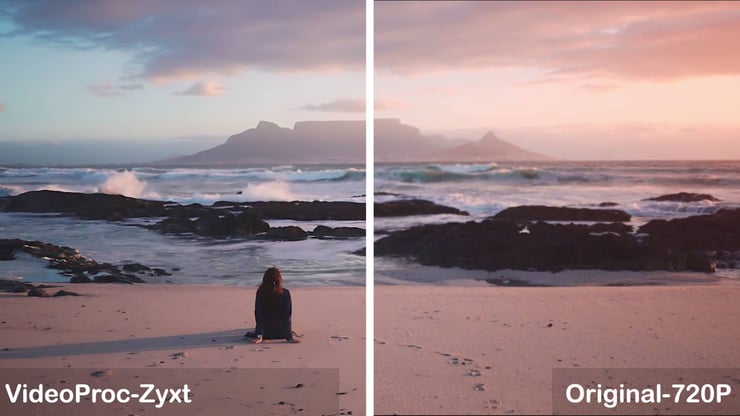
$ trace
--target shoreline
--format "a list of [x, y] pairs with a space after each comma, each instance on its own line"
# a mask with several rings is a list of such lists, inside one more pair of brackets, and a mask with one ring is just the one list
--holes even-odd
[[[0, 293], [0, 326], [3, 334], [0, 347], [0, 366], [5, 368], [94, 369], [206, 369], [310, 369], [337, 368], [339, 372], [339, 391], [335, 392], [341, 410], [364, 415], [365, 404], [365, 292], [363, 287], [289, 287], [293, 298], [293, 327], [302, 336], [300, 345], [270, 340], [262, 344], [252, 344], [242, 335], [254, 327], [253, 306], [256, 287], [202, 285], [161, 285], [155, 284], [127, 285], [101, 284], [61, 284], [57, 288], [76, 292], [82, 295], [53, 298], [29, 297], [25, 294]], [[287, 391], [282, 388], [273, 403], [298, 399], [303, 390]], [[261, 399], [242, 394], [244, 402]]]
[[[559, 287], [637, 286], [711, 285], [726, 281], [738, 281], [740, 270], [725, 270], [713, 273], [656, 271], [609, 271], [593, 269], [570, 269], [559, 272], [514, 270], [508, 269], [493, 271], [464, 269], [457, 267], [426, 266], [407, 259], [397, 259], [381, 258], [375, 265], [375, 286], [402, 285], [420, 285], [474, 287], [536, 286]], [[486, 280], [498, 281], [497, 285]], [[510, 281], [510, 285], [501, 282]]]

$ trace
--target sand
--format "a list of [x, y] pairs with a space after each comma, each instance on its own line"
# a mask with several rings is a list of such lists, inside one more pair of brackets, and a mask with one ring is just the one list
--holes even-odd
[[[81, 373], [89, 377], [90, 370], [100, 370], [123, 377], [138, 377], [136, 373], [124, 369], [155, 369], [216, 369], [224, 373], [231, 369], [253, 369], [251, 376], [262, 374], [275, 379], [266, 381], [267, 390], [255, 385], [219, 395], [209, 392], [196, 393], [201, 406], [206, 403], [207, 414], [228, 414], [234, 408], [253, 414], [268, 412], [310, 414], [311, 400], [316, 401], [311, 376], [301, 377], [309, 369], [338, 369], [339, 384], [331, 387], [330, 397], [339, 399], [339, 413], [365, 414], [365, 293], [363, 287], [291, 288], [294, 307], [293, 328], [302, 336], [300, 345], [271, 340], [256, 346], [242, 337], [246, 331], [254, 327], [253, 308], [255, 288], [243, 287], [152, 285], [77, 284], [58, 287], [84, 295], [79, 297], [37, 298], [0, 292], [0, 368], [69, 369], [69, 378], [78, 377], [73, 369], [87, 369]], [[219, 376], [180, 372], [180, 379], [193, 383]], [[135, 408], [132, 414], [151, 414], [151, 408]], [[266, 373], [256, 369], [297, 369], [298, 373], [282, 370]], [[234, 387], [234, 381], [225, 379], [221, 386]], [[172, 414], [189, 414], [179, 409]], [[48, 370], [56, 376], [61, 373]], [[95, 413], [104, 413], [99, 407]]]
[[[472, 280], [449, 280], [428, 275], [438, 285], [420, 284], [378, 285], [375, 289], [375, 413], [380, 414], [547, 414], [552, 412], [552, 368], [740, 368], [740, 281], [705, 279], [710, 283], [650, 286], [498, 287]], [[399, 276], [415, 272], [398, 270], [380, 278], [385, 282], [401, 283]], [[451, 279], [454, 273], [447, 269], [447, 277]]]

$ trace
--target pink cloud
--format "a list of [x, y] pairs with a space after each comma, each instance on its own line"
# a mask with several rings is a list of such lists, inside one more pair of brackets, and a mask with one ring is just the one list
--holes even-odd
[[220, 82], [211, 80], [209, 81], [200, 81], [193, 84], [188, 88], [181, 92], [177, 93], [177, 95], [183, 95], [206, 96], [218, 96], [222, 94], [225, 88]]
[[5, 110], [5, 108], [6, 108], [4, 103], [0, 102], [0, 112]]
[[396, 110], [404, 107], [404, 103], [398, 100], [384, 99], [376, 99], [374, 105], [375, 111], [381, 111]]
[[8, 7], [4, 12], [15, 27], [11, 34], [32, 36], [38, 40], [67, 47], [96, 47], [123, 52], [134, 56], [129, 77], [163, 82], [174, 79], [194, 79], [213, 73], [227, 75], [248, 69], [287, 71], [317, 71], [326, 69], [359, 70], [364, 69], [365, 29], [365, 2], [361, 0], [326, 0], [269, 2], [249, 1], [223, 1], [205, 2], [198, 0], [164, 1], [134, 1], [100, 0], [85, 2], [84, 7], [72, 7], [65, 2], [50, 0], [33, 1], [7, 0]]
[[300, 108], [300, 110], [329, 112], [344, 112], [365, 113], [365, 99], [339, 99], [334, 101], [317, 104], [309, 104]]
[[378, 2], [376, 6], [376, 68], [404, 75], [439, 70], [527, 67], [540, 69], [543, 73], [574, 78], [589, 83], [596, 79], [662, 80], [705, 75], [740, 75], [740, 2], [512, 2], [408, 3]]

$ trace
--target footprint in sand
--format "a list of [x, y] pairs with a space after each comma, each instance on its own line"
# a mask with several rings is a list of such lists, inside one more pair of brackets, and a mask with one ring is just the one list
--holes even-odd
[[334, 335], [329, 338], [335, 339], [339, 341], [348, 340], [351, 338], [347, 336]]

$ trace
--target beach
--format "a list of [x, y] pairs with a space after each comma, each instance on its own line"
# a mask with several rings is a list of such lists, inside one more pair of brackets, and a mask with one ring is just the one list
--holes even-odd
[[[0, 293], [0, 366], [6, 369], [49, 369], [50, 373], [66, 368], [71, 370], [86, 369], [85, 376], [97, 371], [130, 375], [130, 369], [140, 369], [151, 373], [152, 369], [250, 369], [256, 374], [266, 374], [262, 369], [275, 369], [275, 380], [265, 380], [264, 390], [250, 390], [248, 385], [232, 394], [212, 395], [194, 393], [194, 398], [205, 404], [208, 414], [231, 414], [232, 408], [259, 414], [273, 413], [309, 412], [319, 396], [312, 393], [313, 384], [301, 379], [301, 370], [338, 369], [339, 389], [330, 393], [339, 399], [339, 414], [365, 414], [365, 293], [363, 287], [300, 287], [291, 289], [293, 301], [293, 328], [301, 336], [299, 345], [272, 339], [261, 344], [252, 344], [242, 335], [254, 327], [253, 307], [255, 287], [180, 285], [61, 284], [46, 290], [52, 294], [61, 289], [76, 292], [82, 295], [51, 298], [28, 297], [24, 294]], [[182, 382], [201, 374], [187, 372], [180, 373]], [[137, 409], [129, 414], [150, 414], [154, 408]], [[105, 414], [105, 408], [95, 407], [95, 414]], [[173, 414], [188, 414], [187, 410], [175, 409]], [[282, 369], [297, 370], [293, 377]], [[293, 378], [286, 386], [285, 374]], [[191, 386], [203, 380], [190, 380]]]
[[[459, 273], [458, 269], [418, 268], [404, 271], [400, 269], [375, 278], [388, 284], [375, 287], [375, 410], [377, 414], [552, 414], [552, 369], [562, 368], [735, 368], [740, 366], [737, 346], [740, 341], [739, 311], [740, 281], [727, 279], [688, 284], [660, 284], [645, 286], [608, 286], [534, 287], [500, 287], [472, 279], [478, 272]], [[416, 278], [417, 283], [404, 282], [401, 278]], [[420, 272], [429, 276], [426, 283]]]

